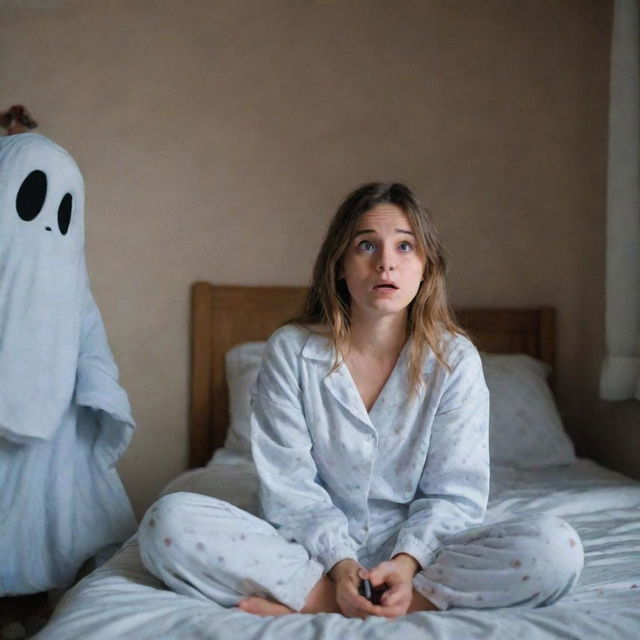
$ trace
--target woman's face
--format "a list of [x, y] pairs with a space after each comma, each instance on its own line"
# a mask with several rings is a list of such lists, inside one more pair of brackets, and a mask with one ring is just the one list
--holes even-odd
[[377, 205], [359, 218], [352, 238], [343, 259], [342, 274], [345, 279], [351, 298], [351, 315], [363, 314], [367, 317], [379, 317], [404, 313], [417, 293], [424, 275], [425, 261], [420, 251], [408, 217], [398, 206], [386, 203]]

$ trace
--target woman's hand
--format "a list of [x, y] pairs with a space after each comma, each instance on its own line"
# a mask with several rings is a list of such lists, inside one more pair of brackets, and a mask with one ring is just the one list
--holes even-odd
[[365, 618], [369, 615], [374, 614], [375, 606], [365, 598], [358, 594], [358, 587], [365, 570], [355, 559], [347, 558], [340, 561], [333, 566], [328, 574], [336, 585], [336, 601], [339, 608], [346, 617], [352, 617]]
[[381, 563], [366, 573], [364, 577], [369, 579], [374, 588], [386, 583], [387, 589], [381, 596], [380, 606], [373, 606], [372, 614], [392, 618], [404, 615], [408, 612], [413, 596], [413, 586], [412, 581], [419, 564], [413, 557], [407, 554], [399, 554], [392, 559]]

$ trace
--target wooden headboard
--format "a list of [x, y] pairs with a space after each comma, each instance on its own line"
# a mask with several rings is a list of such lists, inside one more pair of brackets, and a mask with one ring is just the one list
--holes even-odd
[[[196, 282], [192, 287], [191, 310], [191, 394], [189, 467], [205, 465], [215, 450], [224, 444], [228, 422], [228, 393], [225, 378], [225, 354], [231, 347], [244, 342], [265, 340], [285, 321], [299, 312], [306, 291], [304, 287], [250, 286], [218, 286], [205, 282]], [[457, 320], [468, 332], [479, 350], [494, 353], [526, 353], [555, 367], [555, 308], [546, 307], [531, 309], [470, 309], [456, 310]]]

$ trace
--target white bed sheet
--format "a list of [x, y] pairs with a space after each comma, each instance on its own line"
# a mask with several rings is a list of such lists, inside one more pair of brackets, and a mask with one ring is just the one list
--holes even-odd
[[[512, 638], [523, 640], [579, 639], [634, 640], [640, 636], [640, 484], [584, 458], [575, 464], [528, 471], [492, 467], [492, 489], [486, 522], [529, 511], [542, 511], [566, 518], [581, 535], [586, 555], [585, 569], [575, 590], [552, 606], [536, 609], [453, 609], [443, 612], [421, 612], [393, 620], [372, 617], [366, 620], [348, 619], [338, 614], [290, 615], [277, 618], [262, 618], [173, 593], [143, 568], [134, 535], [111, 560], [81, 581], [61, 601], [50, 624], [36, 637], [40, 640], [197, 638], [233, 640], [294, 638], [298, 640], [367, 638], [371, 639], [488, 640]], [[168, 485], [163, 493], [188, 490], [224, 498], [254, 513], [258, 505], [256, 476], [251, 464], [231, 464], [223, 459], [209, 467], [186, 472]]]

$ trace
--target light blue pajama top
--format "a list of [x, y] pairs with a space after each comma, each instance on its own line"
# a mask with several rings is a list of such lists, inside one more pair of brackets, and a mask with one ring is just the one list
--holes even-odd
[[263, 516], [287, 539], [301, 543], [328, 571], [340, 559], [353, 558], [370, 567], [403, 551], [413, 556], [425, 568], [443, 538], [483, 522], [489, 493], [489, 397], [477, 348], [464, 336], [447, 334], [445, 359], [451, 367], [450, 374], [429, 350], [423, 365], [425, 384], [412, 401], [409, 396], [408, 367], [408, 342], [402, 350], [395, 367], [369, 413], [345, 364], [329, 375], [335, 354], [327, 337], [288, 324], [274, 333], [267, 343], [260, 372], [252, 393], [251, 439], [253, 456], [260, 480], [260, 493]]

